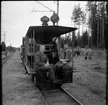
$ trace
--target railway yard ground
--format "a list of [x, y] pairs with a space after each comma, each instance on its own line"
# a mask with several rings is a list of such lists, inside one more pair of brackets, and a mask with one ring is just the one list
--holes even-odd
[[[73, 83], [67, 83], [62, 85], [62, 89], [63, 88], [71, 94], [84, 105], [106, 105], [106, 53], [99, 54], [95, 53], [94, 54], [91, 60], [85, 60], [83, 55], [80, 56], [76, 58], [74, 58], [74, 68], [76, 68], [76, 71], [74, 71], [73, 76]], [[30, 75], [27, 74], [25, 69], [21, 61], [20, 56], [20, 52], [16, 51], [10, 59], [2, 65], [2, 104], [5, 105], [45, 105], [41, 95], [40, 93], [33, 82], [32, 83]], [[56, 103], [51, 103], [54, 105], [56, 105]], [[71, 63], [70, 64], [71, 66]]]
[[2, 54], [1, 56], [3, 60], [4, 59], [8, 56], [12, 54], [14, 52], [10, 51], [10, 53], [8, 50], [7, 55], [6, 57], [6, 55], [3, 51]]

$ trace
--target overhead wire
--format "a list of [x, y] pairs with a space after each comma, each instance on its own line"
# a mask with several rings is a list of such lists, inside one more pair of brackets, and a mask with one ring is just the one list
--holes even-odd
[[53, 12], [56, 12], [54, 11], [43, 4], [38, 1], [35, 1], [38, 3], [48, 9]]

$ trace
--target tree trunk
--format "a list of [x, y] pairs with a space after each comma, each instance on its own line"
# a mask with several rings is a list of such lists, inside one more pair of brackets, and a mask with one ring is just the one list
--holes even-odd
[[[97, 48], [99, 43], [99, 19], [97, 20]], [[99, 18], [99, 17], [98, 17]]]
[[80, 26], [79, 24], [79, 29], [78, 40], [78, 47], [80, 44]]
[[[102, 23], [103, 21], [103, 25], [101, 26], [103, 26], [102, 31], [102, 45], [104, 45], [104, 17]], [[103, 48], [105, 47], [103, 46], [102, 46]]]
[[103, 3], [102, 12], [102, 48], [104, 48], [104, 24], [105, 26], [104, 21], [105, 14], [104, 16], [104, 14], [105, 8]]
[[100, 23], [101, 23], [100, 26], [100, 44], [102, 47], [102, 30], [103, 26], [102, 21], [102, 17]]
[[[97, 47], [98, 47], [99, 35], [99, 17], [98, 13], [97, 14]], [[98, 4], [97, 6], [97, 12], [98, 12], [99, 8], [98, 10]]]

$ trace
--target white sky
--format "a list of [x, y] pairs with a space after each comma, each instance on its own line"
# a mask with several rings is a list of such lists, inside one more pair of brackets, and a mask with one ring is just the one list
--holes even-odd
[[[40, 25], [42, 24], [40, 20], [41, 17], [45, 15], [49, 17], [49, 18], [51, 17], [53, 13], [51, 12], [32, 12], [33, 9], [38, 10], [43, 10], [48, 11], [48, 9], [39, 4], [35, 1], [2, 1], [1, 4], [1, 34], [2, 42], [4, 39], [4, 31], [5, 33], [5, 41], [7, 46], [11, 44], [12, 46], [19, 47], [22, 43], [22, 37], [24, 37], [25, 36], [27, 31], [29, 27], [29, 26], [33, 26]], [[71, 21], [72, 11], [75, 5], [78, 5], [79, 2], [81, 6], [82, 7], [84, 8], [87, 1], [59, 1], [59, 16], [60, 20], [59, 21], [59, 25], [67, 26], [72, 27], [73, 27], [73, 23]], [[45, 5], [49, 8], [55, 11], [57, 11], [57, 5], [52, 1], [41, 1], [39, 2]], [[52, 25], [52, 22], [49, 22], [49, 25]]]

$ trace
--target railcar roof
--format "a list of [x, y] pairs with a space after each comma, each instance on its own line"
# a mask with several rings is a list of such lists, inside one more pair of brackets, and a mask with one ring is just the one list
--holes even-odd
[[32, 35], [30, 34], [34, 32], [32, 31], [34, 31], [36, 39], [43, 40], [51, 40], [53, 37], [57, 37], [64, 34], [71, 32], [76, 30], [77, 28], [72, 27], [60, 26], [30, 26], [28, 30], [26, 35], [28, 36]]

